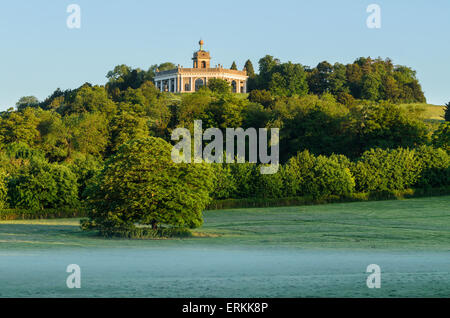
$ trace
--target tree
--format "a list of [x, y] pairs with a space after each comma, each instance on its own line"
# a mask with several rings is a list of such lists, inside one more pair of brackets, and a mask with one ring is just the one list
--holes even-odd
[[364, 75], [362, 79], [362, 85], [361, 98], [369, 100], [376, 101], [380, 99], [380, 93], [381, 83], [380, 79], [374, 74], [371, 73]]
[[39, 122], [39, 119], [37, 115], [38, 110], [31, 108], [25, 108], [22, 112], [8, 111], [3, 113], [0, 118], [0, 143], [5, 145], [16, 142], [23, 142], [31, 146], [35, 145], [39, 137], [38, 132], [36, 128]]
[[244, 67], [244, 68], [247, 72], [247, 74], [249, 77], [250, 78], [254, 78], [256, 76], [253, 65], [251, 61], [251, 60], [248, 59], [245, 64]]
[[271, 104], [273, 100], [273, 96], [272, 95], [269, 91], [265, 90], [252, 90], [249, 94], [249, 101], [261, 104], [262, 105], [266, 108]]
[[357, 133], [362, 152], [369, 149], [378, 147], [383, 148], [412, 147], [422, 144], [427, 143], [429, 140], [427, 127], [423, 121], [410, 117], [404, 109], [396, 105], [388, 103], [384, 103], [376, 105], [365, 105], [358, 115], [362, 117], [358, 121]]
[[116, 111], [117, 106], [114, 101], [110, 99], [106, 90], [104, 86], [93, 86], [87, 83], [76, 90], [70, 97], [66, 99], [62, 107], [60, 107], [59, 111], [63, 116], [73, 114], [77, 114], [91, 112], [100, 112], [105, 113], [108, 118], [112, 117]]
[[99, 174], [103, 167], [103, 162], [97, 158], [91, 155], [77, 154], [75, 159], [71, 162], [65, 164], [69, 167], [69, 168], [75, 175], [77, 179], [78, 188], [79, 192], [79, 199], [85, 200], [87, 195], [85, 192], [86, 188], [94, 182], [94, 177]]
[[238, 69], [236, 64], [234, 60], [233, 62], [230, 69], [233, 70], [237, 70]]
[[34, 96], [24, 96], [26, 97], [21, 97], [17, 103], [16, 104], [17, 110], [21, 111], [22, 110], [28, 107], [37, 107], [39, 104], [39, 100]]
[[288, 62], [273, 67], [272, 71], [271, 78], [268, 85], [270, 91], [273, 95], [280, 96], [291, 96], [296, 95], [303, 96], [308, 93], [308, 86], [306, 78], [306, 73], [303, 66], [300, 64], [295, 64]]
[[132, 110], [137, 114], [144, 116], [148, 119], [148, 124], [151, 135], [161, 137], [167, 137], [167, 128], [172, 116], [172, 114], [169, 108], [170, 101], [166, 94], [160, 92], [151, 81], [146, 81], [137, 89], [128, 88], [127, 90], [122, 92], [119, 99], [123, 104], [132, 105]]
[[441, 124], [440, 124], [438, 129], [433, 133], [432, 138], [432, 144], [436, 147], [441, 148], [445, 150], [450, 154], [450, 124], [449, 122], [445, 122]]
[[65, 123], [59, 114], [52, 111], [43, 111], [39, 118], [39, 124], [36, 126], [40, 136], [38, 147], [43, 150], [47, 159], [52, 162], [61, 162], [68, 158], [73, 150], [72, 138], [69, 127], [65, 125]]
[[225, 80], [216, 78], [213, 78], [208, 81], [208, 87], [212, 92], [220, 94], [226, 94], [231, 92], [231, 87], [229, 83]]
[[67, 167], [57, 164], [51, 164], [39, 158], [32, 157], [29, 164], [21, 167], [16, 174], [12, 175], [8, 183], [8, 190], [10, 201], [10, 206], [15, 208], [34, 209], [57, 208], [69, 208], [79, 206], [78, 196], [78, 192], [76, 176]]
[[450, 122], [450, 103], [449, 101], [446, 105], [445, 103], [444, 114], [444, 120], [448, 122], [449, 120]]
[[357, 190], [366, 192], [369, 191], [382, 191], [403, 190], [411, 187], [417, 182], [420, 175], [420, 163], [417, 159], [413, 150], [401, 148], [385, 150], [378, 148], [376, 149], [371, 149], [363, 153], [357, 164], [353, 167], [352, 171], [356, 181]]
[[155, 69], [159, 67], [156, 65], [153, 66], [146, 72], [138, 68], [134, 69], [126, 65], [122, 64], [117, 66], [111, 71], [108, 72], [106, 76], [108, 79], [108, 83], [106, 84], [106, 88], [109, 94], [110, 94], [115, 98], [118, 92], [131, 88], [135, 89], [139, 87], [144, 81], [149, 80], [153, 80]]
[[305, 150], [289, 160], [283, 171], [285, 188], [285, 195], [290, 196], [303, 196], [308, 195], [316, 198], [331, 195], [348, 195], [354, 191], [355, 182], [348, 168], [342, 167], [339, 163], [332, 159], [322, 156], [316, 157]]
[[203, 223], [202, 212], [209, 200], [209, 192], [213, 185], [211, 168], [206, 164], [199, 164], [175, 163], [171, 157], [172, 146], [160, 138], [151, 138], [137, 139], [122, 145], [116, 155], [109, 159], [105, 167], [96, 180], [95, 184], [88, 189], [89, 220], [83, 223], [83, 229], [97, 229], [104, 235], [110, 236], [121, 231], [135, 230], [137, 224], [148, 226], [155, 230], [162, 226], [192, 228], [199, 227]]
[[269, 82], [271, 81], [272, 75], [276, 66], [280, 64], [280, 60], [273, 57], [274, 56], [267, 55], [266, 56], [260, 59], [259, 62], [259, 75], [257, 79], [257, 88], [260, 89], [268, 89], [269, 87]]
[[108, 122], [105, 115], [101, 113], [86, 113], [78, 115], [74, 114], [70, 116], [65, 117], [64, 121], [70, 135], [69, 151], [73, 150], [88, 155], [92, 155], [98, 158], [102, 156], [105, 153], [107, 145], [109, 141], [109, 137]]
[[415, 160], [420, 166], [420, 175], [417, 182], [414, 186], [421, 188], [441, 187], [450, 185], [450, 157], [449, 152], [444, 151], [443, 149], [435, 148], [431, 146], [422, 145], [415, 150]]
[[145, 138], [149, 136], [149, 128], [147, 124], [148, 118], [137, 113], [133, 111], [131, 105], [127, 104], [121, 105], [122, 110], [113, 118], [110, 124], [111, 138], [111, 143], [109, 147], [109, 153], [112, 153], [118, 150], [121, 145], [133, 139]]
[[309, 88], [311, 92], [315, 94], [320, 95], [326, 92], [330, 91], [330, 78], [333, 71], [333, 66], [329, 63], [327, 61], [323, 61], [318, 64], [312, 71], [309, 76], [308, 85], [309, 83]]

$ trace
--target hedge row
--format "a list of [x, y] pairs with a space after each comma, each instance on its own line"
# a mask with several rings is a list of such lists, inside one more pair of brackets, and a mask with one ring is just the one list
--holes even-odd
[[253, 198], [276, 199], [290, 197], [310, 197], [317, 199], [333, 196], [346, 197], [363, 192], [402, 191], [412, 188], [436, 188], [450, 186], [450, 156], [446, 151], [428, 146], [422, 146], [414, 149], [403, 148], [391, 149], [374, 149], [367, 151], [359, 158], [353, 161], [342, 155], [316, 156], [305, 150], [292, 158], [284, 165], [280, 165], [278, 173], [269, 175], [261, 175], [259, 167], [255, 164], [214, 164], [216, 184], [213, 194], [213, 200], [230, 199], [244, 199]]
[[313, 205], [332, 203], [357, 202], [368, 201], [395, 200], [428, 196], [435, 196], [450, 195], [450, 186], [445, 187], [420, 189], [408, 189], [401, 191], [377, 191], [362, 193], [352, 193], [351, 195], [343, 196], [330, 195], [330, 196], [320, 198], [308, 197], [296, 197], [274, 198], [255, 198], [235, 199], [215, 200], [208, 206], [207, 210], [233, 209], [246, 208], [267, 207], [290, 206]]
[[[300, 197], [270, 198], [253, 198], [235, 199], [215, 200], [209, 204], [207, 210], [213, 210], [239, 208], [266, 207], [289, 206], [312, 205], [331, 203], [364, 201], [400, 199], [427, 196], [450, 195], [450, 186], [445, 187], [421, 189], [409, 189], [401, 191], [377, 191], [362, 193], [356, 193], [346, 196], [340, 196], [332, 195], [321, 198], [315, 198], [310, 196]], [[87, 216], [85, 210], [81, 209], [73, 209], [59, 210], [55, 209], [37, 210], [11, 209], [0, 210], [0, 220], [54, 219], [59, 218], [82, 218]], [[188, 230], [173, 228], [163, 228], [157, 233], [152, 230], [144, 228], [138, 228], [131, 230], [124, 230], [121, 237], [136, 238], [161, 237], [180, 237], [193, 235]], [[109, 235], [111, 238], [115, 235]]]
[[84, 209], [49, 209], [39, 210], [17, 209], [0, 209], [0, 220], [20, 220], [43, 219], [71, 218], [79, 218], [88, 216], [87, 215]]

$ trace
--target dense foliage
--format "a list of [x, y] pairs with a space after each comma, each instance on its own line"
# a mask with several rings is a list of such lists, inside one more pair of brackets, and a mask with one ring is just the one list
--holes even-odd
[[394, 65], [390, 59], [359, 58], [354, 63], [345, 65], [339, 63], [331, 64], [326, 61], [321, 62], [314, 68], [306, 67], [300, 64], [294, 64], [290, 62], [284, 63], [272, 56], [268, 55], [259, 61], [260, 72], [255, 79], [253, 87], [257, 89], [265, 89], [278, 96], [304, 95], [308, 93], [319, 95], [330, 93], [345, 99], [350, 96], [356, 99], [363, 99], [373, 101], [388, 101], [396, 103], [402, 103], [425, 102], [425, 97], [416, 76], [416, 72], [409, 67]]
[[[250, 60], [244, 64], [249, 76], [249, 95], [232, 94], [227, 82], [219, 79], [209, 81], [208, 86], [192, 94], [174, 94], [161, 92], [151, 83], [156, 72], [176, 68], [172, 63], [153, 65], [147, 71], [120, 65], [107, 74], [108, 81], [105, 86], [86, 83], [76, 89], [56, 90], [42, 102], [31, 96], [22, 97], [14, 108], [0, 113], [0, 207], [38, 209], [75, 207], [89, 203], [91, 223], [84, 224], [107, 231], [113, 228], [135, 236], [144, 235], [135, 225], [153, 226], [194, 227], [201, 224], [201, 211], [211, 195], [215, 199], [242, 198], [276, 198], [292, 196], [307, 196], [316, 198], [328, 196], [345, 196], [355, 192], [385, 191], [449, 186], [450, 125], [424, 121], [420, 109], [400, 106], [396, 103], [425, 102], [424, 96], [414, 71], [407, 67], [394, 65], [390, 60], [361, 58], [347, 65], [322, 62], [312, 68], [266, 56], [259, 61], [259, 73], [256, 73]], [[193, 120], [203, 120], [203, 130], [213, 126], [223, 130], [229, 127], [280, 128], [280, 145], [281, 165], [278, 174], [261, 175], [256, 164], [214, 164], [207, 167], [199, 165], [174, 165], [170, 159], [170, 134], [177, 127], [193, 128]]]
[[366, 192], [400, 191], [412, 188], [421, 188], [446, 187], [450, 186], [450, 156], [446, 151], [428, 146], [421, 146], [415, 149], [401, 148], [384, 150], [380, 148], [368, 150], [359, 158], [353, 161], [343, 155], [315, 156], [308, 151], [300, 152], [281, 167], [277, 174], [269, 175], [260, 175], [258, 165], [249, 163], [232, 165], [223, 164], [216, 166], [216, 173], [218, 177], [215, 182], [214, 199], [235, 198], [275, 198], [305, 196], [316, 198], [332, 196], [347, 196], [357, 192]]
[[6, 204], [7, 198], [7, 186], [5, 181], [6, 181], [6, 172], [0, 169], [0, 209], [4, 208]]
[[19, 208], [39, 209], [50, 208], [74, 207], [78, 205], [78, 192], [76, 176], [66, 167], [62, 165], [54, 163], [53, 164], [37, 158], [31, 158], [29, 164], [21, 166], [14, 175], [9, 179], [8, 190], [10, 201], [10, 205]]
[[93, 183], [88, 189], [88, 203], [90, 220], [85, 222], [84, 227], [97, 229], [108, 236], [115, 232], [133, 230], [137, 224], [150, 227], [156, 231], [160, 225], [169, 225], [175, 227], [195, 228], [203, 224], [202, 212], [209, 201], [209, 194], [212, 176], [211, 168], [207, 165], [176, 164], [171, 160], [171, 145], [159, 138], [150, 137], [143, 139], [136, 139], [121, 146], [115, 155], [108, 160], [104, 168], [97, 178], [97, 182]]

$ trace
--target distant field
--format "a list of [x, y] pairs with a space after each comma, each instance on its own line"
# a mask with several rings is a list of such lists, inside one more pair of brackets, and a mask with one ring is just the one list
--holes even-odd
[[444, 108], [446, 108], [442, 105], [436, 105], [421, 103], [414, 103], [412, 104], [402, 104], [399, 106], [406, 108], [418, 110], [422, 110], [423, 108], [423, 117], [426, 119], [434, 120], [443, 121], [444, 112]]
[[[0, 221], [0, 297], [227, 297], [450, 297], [450, 196], [392, 201], [347, 203], [312, 206], [205, 211], [205, 225], [196, 231], [204, 237], [186, 239], [137, 241], [131, 240], [109, 240], [81, 232], [76, 219], [23, 221]], [[65, 286], [66, 266], [75, 263], [82, 268], [82, 289], [70, 290]], [[382, 288], [378, 290], [368, 289], [365, 284], [367, 264], [379, 264], [382, 269]]]

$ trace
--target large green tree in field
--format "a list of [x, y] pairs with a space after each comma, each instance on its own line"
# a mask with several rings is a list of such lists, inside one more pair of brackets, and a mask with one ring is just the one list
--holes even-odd
[[160, 138], [150, 137], [149, 138], [133, 140], [121, 146], [116, 155], [110, 158], [94, 185], [88, 189], [90, 215], [90, 220], [84, 223], [84, 229], [97, 229], [103, 234], [108, 236], [121, 231], [134, 230], [137, 224], [149, 226], [155, 230], [164, 225], [175, 227], [194, 228], [203, 224], [202, 212], [209, 200], [209, 192], [212, 187], [212, 173], [209, 165], [180, 163], [178, 164], [173, 161], [171, 156], [172, 146]]

